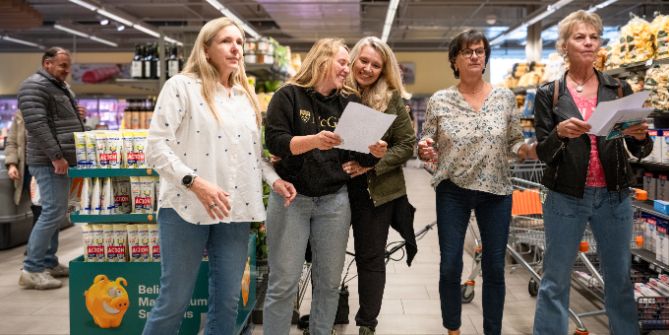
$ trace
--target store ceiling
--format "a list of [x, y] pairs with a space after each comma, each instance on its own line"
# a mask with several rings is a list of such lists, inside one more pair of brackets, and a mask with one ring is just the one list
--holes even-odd
[[[389, 2], [380, 0], [219, 0], [228, 8], [251, 25], [263, 36], [270, 36], [298, 51], [306, 51], [317, 38], [337, 36], [344, 38], [351, 45], [366, 34], [380, 36]], [[507, 29], [518, 25], [530, 16], [546, 9], [554, 0], [401, 0], [393, 24], [389, 39], [390, 46], [399, 51], [422, 51], [445, 50], [449, 41], [454, 35], [467, 28], [476, 28], [484, 31], [489, 38], [493, 38]], [[130, 27], [118, 32], [114, 21], [105, 26], [100, 25], [101, 16], [66, 0], [0, 0], [0, 34], [48, 46], [57, 45], [78, 51], [132, 51], [135, 44], [156, 41], [152, 37]], [[166, 35], [189, 44], [205, 21], [222, 15], [205, 0], [85, 0], [130, 19], [161, 31]], [[607, 26], [619, 26], [628, 22], [630, 12], [650, 18], [656, 10], [669, 15], [669, 0], [620, 0], [598, 12]], [[544, 27], [552, 26], [569, 12], [579, 9], [586, 9], [605, 0], [575, 0], [541, 22]], [[54, 29], [54, 23], [74, 28], [118, 44], [116, 48]], [[35, 51], [35, 48], [0, 40], [0, 52]], [[524, 34], [520, 34], [515, 40], [508, 40], [500, 47], [511, 49], [524, 49]], [[545, 45], [553, 45], [553, 41], [545, 41]]]

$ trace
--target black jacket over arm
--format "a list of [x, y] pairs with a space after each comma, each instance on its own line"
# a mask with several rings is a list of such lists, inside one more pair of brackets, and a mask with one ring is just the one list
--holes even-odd
[[[575, 117], [582, 120], [583, 118], [565, 85], [565, 76], [558, 83], [558, 97], [557, 104], [553, 108], [553, 99], [555, 82], [551, 82], [541, 86], [537, 92], [534, 111], [536, 134], [538, 142], [537, 151], [539, 158], [547, 164], [542, 182], [549, 189], [572, 196], [582, 198], [584, 192], [591, 148], [589, 136], [585, 134], [573, 139], [560, 139], [557, 135], [556, 127], [559, 122]], [[607, 187], [609, 191], [624, 191], [635, 183], [634, 176], [628, 160], [628, 155], [624, 147], [626, 143], [629, 153], [638, 158], [642, 158], [650, 154], [653, 144], [649, 138], [639, 141], [631, 137], [627, 137], [608, 140], [604, 137], [597, 137], [599, 157], [604, 170]], [[620, 83], [610, 76], [597, 71], [597, 78], [599, 82], [597, 101], [599, 103], [616, 99]], [[623, 81], [623, 94], [628, 95], [632, 93], [630, 86]]]

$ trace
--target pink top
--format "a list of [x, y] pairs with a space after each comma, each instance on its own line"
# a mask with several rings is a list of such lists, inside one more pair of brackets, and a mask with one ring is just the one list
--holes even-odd
[[[588, 169], [586, 179], [586, 186], [591, 187], [606, 187], [606, 182], [603, 167], [599, 158], [597, 144], [597, 136], [589, 134], [591, 146]], [[568, 88], [570, 93], [584, 120], [586, 121], [589, 119], [597, 104], [597, 96], [589, 99], [580, 97], [572, 88]]]

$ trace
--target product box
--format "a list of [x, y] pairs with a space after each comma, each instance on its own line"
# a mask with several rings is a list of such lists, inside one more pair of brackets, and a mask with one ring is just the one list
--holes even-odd
[[[663, 131], [658, 129], [648, 129], [648, 133], [650, 140], [654, 142], [653, 149], [650, 154], [646, 157], [642, 159], [642, 161], [657, 162], [662, 162], [663, 156], [663, 141], [664, 143]], [[669, 132], [669, 130], [666, 131]]]
[[654, 208], [655, 210], [664, 214], [669, 215], [669, 202], [661, 200], [654, 200]]
[[657, 229], [656, 231], [657, 222], [657, 218], [652, 215], [645, 213], [641, 215], [646, 218], [646, 224], [647, 226], [645, 231], [646, 233], [644, 241], [645, 241], [645, 246], [648, 251], [656, 253]]
[[656, 194], [657, 196], [657, 180], [651, 172], [646, 172], [643, 176], [643, 189], [647, 192], [649, 200], [653, 200], [657, 199]]
[[656, 197], [655, 199], [661, 200], [665, 200], [666, 201], [669, 194], [669, 193], [665, 192], [669, 189], [669, 183], [667, 180], [667, 175], [661, 174], [658, 177], [656, 191]]
[[[80, 335], [141, 334], [147, 318], [158, 297], [160, 286], [161, 262], [138, 263], [126, 262], [85, 262], [82, 256], [70, 262], [69, 296], [70, 312], [70, 335]], [[204, 326], [208, 305], [208, 261], [203, 261], [198, 271], [195, 288], [182, 322], [179, 334], [192, 335], [200, 334]], [[248, 257], [242, 280], [235, 334], [241, 333], [256, 304], [256, 234], [250, 234], [248, 244]]]
[[656, 228], [655, 249], [656, 259], [661, 262], [665, 264], [665, 252], [666, 244], [665, 246], [666, 235], [667, 229], [665, 220], [660, 219], [658, 218], [656, 222]]
[[662, 137], [660, 153], [661, 151], [661, 163], [669, 163], [669, 129], [665, 130], [662, 130], [662, 136], [658, 135], [658, 137]]

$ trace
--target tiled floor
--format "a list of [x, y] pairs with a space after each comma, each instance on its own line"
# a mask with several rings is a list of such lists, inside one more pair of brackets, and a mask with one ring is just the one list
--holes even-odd
[[[388, 266], [387, 284], [377, 334], [445, 334], [446, 330], [441, 325], [438, 285], [438, 273], [439, 251], [436, 230], [431, 230], [418, 243], [419, 251], [412, 266], [408, 268], [404, 261], [390, 262]], [[24, 247], [19, 247], [0, 252], [0, 302], [0, 334], [29, 334], [52, 335], [69, 334], [68, 284], [66, 279], [64, 288], [48, 291], [20, 290], [17, 283]], [[504, 315], [503, 334], [531, 334], [535, 300], [527, 294], [528, 276], [524, 270], [507, 267], [507, 295]], [[417, 209], [415, 224], [416, 231], [435, 221], [434, 193], [429, 184], [429, 174], [413, 165], [406, 169], [409, 198]], [[480, 285], [477, 283], [476, 295], [471, 303], [463, 306], [461, 334], [483, 334]], [[80, 229], [76, 227], [61, 231], [61, 241], [59, 255], [62, 261], [68, 261], [80, 255], [82, 247]], [[358, 334], [354, 322], [354, 316], [357, 309], [357, 283], [355, 279], [348, 284], [351, 294], [349, 301], [351, 325], [336, 325], [337, 334]], [[608, 334], [606, 316], [589, 317], [584, 320], [591, 334]], [[572, 307], [578, 312], [590, 311], [598, 307], [574, 291], [572, 295]], [[252, 325], [251, 334], [262, 334], [262, 326]], [[466, 255], [464, 275], [469, 273], [471, 258]], [[393, 232], [388, 241], [399, 241], [399, 236]], [[294, 326], [290, 334], [302, 334]], [[309, 296], [306, 296], [303, 306], [309, 306]], [[307, 307], [303, 307], [302, 313], [308, 313]], [[352, 240], [348, 249], [352, 251]], [[572, 331], [575, 324], [571, 323]]]

